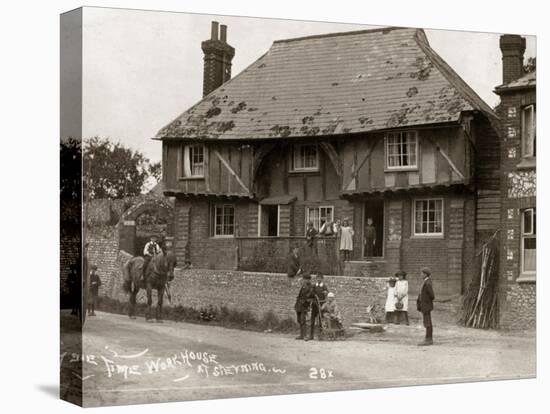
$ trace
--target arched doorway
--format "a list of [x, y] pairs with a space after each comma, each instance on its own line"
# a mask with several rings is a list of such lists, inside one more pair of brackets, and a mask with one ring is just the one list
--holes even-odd
[[151, 197], [137, 203], [124, 212], [118, 224], [117, 223], [119, 238], [119, 249], [127, 252], [135, 256], [142, 255], [144, 246], [148, 239], [153, 235], [158, 236], [161, 241], [165, 243], [168, 250], [172, 249], [172, 244], [174, 228], [173, 221], [173, 206], [167, 201], [161, 198]]

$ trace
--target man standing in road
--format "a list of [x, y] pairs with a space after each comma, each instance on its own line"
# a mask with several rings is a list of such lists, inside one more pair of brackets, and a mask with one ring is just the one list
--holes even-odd
[[421, 276], [423, 277], [423, 281], [420, 292], [417, 299], [417, 310], [423, 314], [423, 323], [426, 330], [425, 340], [418, 345], [420, 346], [433, 345], [433, 329], [431, 316], [431, 312], [433, 309], [433, 302], [435, 297], [432, 285], [431, 272], [429, 268], [425, 267], [421, 269]]
[[91, 266], [90, 276], [89, 281], [90, 279], [90, 289], [88, 301], [88, 316], [96, 316], [95, 311], [95, 306], [97, 302], [98, 292], [99, 294], [99, 288], [102, 283], [100, 278], [97, 272], [98, 267], [95, 265]]
[[313, 292], [313, 287], [311, 284], [311, 276], [305, 272], [302, 277], [302, 285], [297, 297], [295, 305], [295, 309], [297, 316], [297, 321], [300, 327], [300, 335], [295, 339], [299, 340], [302, 339], [306, 341], [310, 339], [306, 336], [306, 320], [307, 314], [310, 308], [314, 293]]
[[82, 295], [82, 281], [77, 271], [78, 267], [76, 264], [71, 264], [69, 273], [66, 280], [66, 285], [68, 290], [70, 303], [71, 303], [71, 315], [79, 316], [80, 314]]

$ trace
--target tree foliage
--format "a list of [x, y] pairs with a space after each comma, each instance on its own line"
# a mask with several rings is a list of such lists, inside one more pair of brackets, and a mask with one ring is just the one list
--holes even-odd
[[81, 142], [72, 138], [61, 141], [60, 148], [60, 212], [63, 229], [68, 230], [79, 231], [81, 219], [81, 206], [82, 184], [81, 169], [82, 161]]
[[91, 199], [102, 198], [120, 199], [129, 196], [139, 195], [150, 178], [159, 181], [161, 174], [161, 168], [160, 163], [152, 163], [139, 151], [128, 148], [121, 144], [97, 137], [85, 140], [84, 152], [83, 174], [85, 178], [84, 184]]
[[527, 60], [526, 64], [524, 66], [524, 72], [526, 73], [530, 73], [536, 71], [536, 57], [529, 57]]

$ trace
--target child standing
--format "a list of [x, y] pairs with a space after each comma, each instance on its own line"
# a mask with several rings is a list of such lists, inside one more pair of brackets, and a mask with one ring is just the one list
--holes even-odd
[[387, 288], [387, 299], [385, 305], [385, 315], [386, 323], [395, 323], [395, 313], [396, 307], [395, 309], [396, 299], [396, 280], [393, 276], [388, 279]]
[[340, 250], [343, 254], [342, 255], [344, 261], [348, 261], [351, 259], [351, 255], [353, 250], [353, 237], [354, 233], [353, 229], [349, 224], [349, 219], [345, 218], [340, 229]]
[[396, 323], [399, 324], [403, 318], [405, 323], [405, 324], [409, 326], [408, 313], [408, 282], [406, 278], [406, 272], [402, 271], [398, 271], [395, 275], [398, 279], [396, 283]]

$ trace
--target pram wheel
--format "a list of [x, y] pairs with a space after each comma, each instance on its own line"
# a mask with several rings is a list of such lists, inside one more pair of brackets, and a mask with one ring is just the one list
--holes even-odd
[[341, 323], [328, 317], [323, 317], [322, 322], [322, 330], [320, 334], [320, 338], [326, 339], [332, 341], [340, 339], [345, 339], [345, 331]]

